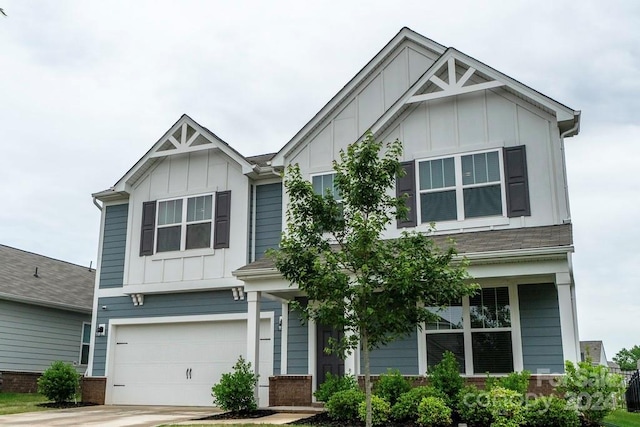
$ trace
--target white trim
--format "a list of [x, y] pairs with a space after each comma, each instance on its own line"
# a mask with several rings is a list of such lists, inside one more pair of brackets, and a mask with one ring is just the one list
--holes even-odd
[[[94, 285], [93, 308], [91, 316], [91, 321], [92, 325], [97, 325], [98, 302], [100, 295], [100, 283], [101, 269], [102, 253], [104, 241], [104, 235], [106, 211], [107, 204], [103, 202], [103, 206], [101, 211], [100, 228], [96, 266]], [[87, 373], [88, 376], [92, 376], [93, 370], [95, 347], [95, 332], [92, 331], [90, 342], [90, 350]]]
[[289, 303], [284, 301], [281, 305], [281, 311], [282, 321], [280, 333], [281, 333], [281, 345], [280, 354], [281, 359], [280, 374], [283, 375], [287, 375], [288, 371], [288, 336], [289, 314]]
[[139, 293], [143, 294], [166, 293], [176, 292], [214, 290], [229, 289], [233, 287], [244, 286], [245, 283], [233, 277], [212, 279], [189, 281], [159, 282], [140, 284], [132, 284], [124, 285], [121, 291], [126, 294]]
[[579, 352], [579, 343], [577, 346], [575, 341], [576, 331], [576, 326], [574, 322], [574, 302], [572, 296], [572, 287], [570, 275], [567, 273], [556, 273], [556, 278], [555, 282], [557, 290], [561, 329], [562, 346], [563, 350], [563, 360], [568, 360], [574, 363], [580, 361]]
[[[509, 293], [511, 312], [511, 327], [513, 331], [518, 331], [518, 333], [512, 333], [512, 351], [514, 372], [520, 372], [524, 369], [522, 341], [521, 330], [520, 317], [519, 300], [518, 285], [511, 285], [509, 288]], [[514, 315], [515, 312], [518, 315]]]
[[426, 341], [426, 337], [425, 333], [427, 325], [423, 324], [417, 328], [417, 341], [418, 363], [418, 374], [422, 375], [427, 373], [427, 364]]
[[313, 319], [309, 319], [307, 326], [308, 330], [308, 375], [310, 375], [312, 379], [312, 402], [316, 402], [316, 399], [313, 393], [317, 388], [317, 380], [316, 376], [317, 366], [317, 330], [315, 321]]
[[[216, 192], [207, 192], [198, 194], [158, 199], [155, 202], [155, 211], [154, 242], [153, 255], [160, 254], [171, 254], [188, 252], [190, 254], [195, 250], [207, 250], [207, 254], [213, 249], [214, 231], [214, 217], [216, 198]], [[205, 224], [207, 223], [211, 224], [209, 243], [208, 247], [187, 249], [186, 247], [187, 227], [194, 224]], [[201, 197], [211, 197], [211, 216], [209, 219], [189, 221], [187, 217], [189, 199], [195, 199]], [[158, 251], [158, 231], [163, 228], [171, 228], [174, 227], [180, 227], [180, 247], [178, 250], [163, 251]], [[181, 200], [181, 221], [162, 225], [159, 224], [160, 207], [160, 203], [171, 202]]]
[[[109, 288], [97, 289], [96, 294], [97, 298], [107, 298], [116, 297], [129, 296], [124, 291], [124, 287], [112, 287], [114, 288]], [[97, 308], [97, 301], [94, 310], [94, 313], [98, 307]]]

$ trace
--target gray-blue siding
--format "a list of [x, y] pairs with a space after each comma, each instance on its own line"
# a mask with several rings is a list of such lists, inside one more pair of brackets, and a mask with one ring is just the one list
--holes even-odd
[[[43, 372], [54, 361], [59, 360], [70, 363], [80, 363], [81, 341], [83, 329], [83, 322], [91, 323], [91, 315], [4, 300], [0, 300], [0, 371]], [[83, 373], [87, 366], [78, 365], [78, 372]]]
[[308, 326], [302, 323], [300, 312], [289, 310], [289, 317], [287, 351], [287, 373], [293, 375], [304, 375], [308, 374]]
[[[234, 301], [230, 290], [220, 291], [199, 292], [172, 294], [155, 294], [145, 295], [143, 306], [134, 306], [129, 296], [99, 298], [98, 307], [106, 306], [106, 310], [99, 309], [97, 313], [97, 324], [107, 324], [109, 319], [195, 315], [223, 314], [230, 313], [247, 313], [247, 304], [245, 300]], [[278, 328], [278, 320], [281, 313], [281, 304], [277, 302], [263, 298], [261, 302], [261, 312], [274, 312], [275, 323], [274, 340], [274, 375], [278, 375], [280, 371], [280, 364], [281, 332]], [[105, 372], [107, 337], [96, 337], [95, 343], [93, 370], [93, 376], [103, 376]]]
[[123, 284], [123, 276], [125, 252], [127, 228], [128, 204], [105, 206], [105, 220], [103, 236], [102, 258], [100, 268], [100, 275], [99, 288], [110, 288], [121, 287]]
[[[372, 374], [379, 374], [386, 373], [388, 369], [398, 369], [402, 375], [412, 375], [425, 374], [419, 372], [418, 363], [418, 353], [417, 332], [413, 332], [411, 335], [394, 341], [385, 346], [373, 350], [370, 355], [370, 366]], [[364, 372], [364, 363], [361, 352], [361, 372]]]
[[564, 366], [560, 319], [557, 291], [554, 284], [539, 284], [537, 285], [522, 285], [518, 286], [520, 316], [524, 369], [529, 370], [534, 374], [539, 372], [564, 373]]
[[255, 233], [255, 259], [257, 260], [263, 257], [267, 249], [272, 248], [278, 248], [280, 241], [282, 229], [282, 183], [273, 183], [275, 184], [260, 185], [256, 186], [256, 210]]

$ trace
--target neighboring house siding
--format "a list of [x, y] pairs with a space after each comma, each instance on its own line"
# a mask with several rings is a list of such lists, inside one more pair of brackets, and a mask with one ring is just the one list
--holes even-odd
[[[145, 295], [143, 306], [134, 306], [129, 296], [99, 298], [98, 307], [106, 306], [105, 310], [99, 309], [97, 313], [97, 324], [108, 324], [109, 319], [155, 317], [236, 313], [247, 314], [247, 304], [245, 300], [234, 301], [230, 290], [224, 291], [196, 292], [177, 294], [161, 294]], [[274, 311], [274, 374], [280, 372], [280, 332], [277, 326], [279, 317], [281, 313], [281, 304], [270, 300], [262, 299], [261, 306], [261, 312]], [[93, 373], [94, 376], [103, 376], [105, 371], [106, 351], [108, 336], [96, 337], [95, 343]]]
[[[0, 371], [42, 372], [49, 367], [52, 362], [58, 360], [76, 364], [80, 362], [81, 340], [83, 322], [91, 323], [91, 314], [83, 314], [4, 300], [0, 300]], [[86, 366], [79, 365], [77, 369], [79, 373], [84, 373]]]
[[287, 374], [296, 375], [304, 375], [308, 374], [308, 326], [302, 323], [300, 313], [296, 311], [290, 310], [289, 314], [288, 337], [288, 343]]
[[122, 287], [127, 229], [128, 204], [105, 206], [105, 218], [102, 257], [100, 268], [100, 288], [109, 288]]
[[278, 248], [280, 241], [282, 229], [282, 183], [276, 183], [256, 186], [256, 206], [255, 237], [255, 260], [259, 259], [263, 257], [267, 249], [272, 248]]
[[535, 374], [541, 369], [550, 369], [550, 373], [564, 373], [564, 367], [560, 320], [557, 291], [553, 284], [544, 284], [540, 285], [522, 285], [518, 286], [524, 369], [528, 370]]
[[[417, 333], [413, 332], [410, 336], [396, 340], [383, 347], [375, 349], [370, 353], [370, 362], [371, 374], [379, 374], [386, 373], [388, 369], [398, 369], [402, 375], [412, 375], [425, 374], [418, 372], [418, 358]], [[362, 350], [361, 352], [361, 367], [365, 366], [362, 358]], [[360, 368], [362, 373], [364, 368]]]

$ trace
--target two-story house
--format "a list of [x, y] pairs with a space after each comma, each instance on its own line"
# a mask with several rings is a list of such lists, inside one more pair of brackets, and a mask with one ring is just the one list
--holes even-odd
[[395, 238], [405, 229], [424, 231], [435, 221], [435, 239], [455, 238], [459, 252], [471, 260], [470, 273], [483, 288], [476, 296], [452, 302], [436, 322], [417, 329], [413, 335], [372, 352], [372, 371], [377, 374], [393, 367], [408, 375], [424, 374], [448, 349], [458, 357], [463, 374], [470, 377], [528, 369], [536, 375], [563, 372], [563, 360], [579, 360], [579, 351], [571, 257], [573, 250], [563, 144], [565, 138], [578, 134], [580, 113], [465, 55], [404, 28], [277, 153], [246, 158], [187, 116], [182, 116], [112, 188], [93, 195], [103, 204], [89, 376], [104, 390], [106, 404], [212, 405], [210, 388], [241, 354], [259, 369], [260, 406], [306, 404], [326, 371], [360, 373], [360, 354], [349, 355], [344, 361], [323, 353], [324, 342], [332, 330], [311, 323], [302, 324], [299, 314], [289, 309], [289, 302], [305, 295], [283, 279], [263, 252], [279, 244], [287, 203], [279, 173], [295, 162], [319, 191], [332, 185], [332, 162], [345, 147], [370, 129], [378, 139], [403, 141], [406, 176], [396, 183], [398, 193], [409, 193], [410, 217], [386, 230], [385, 238]]

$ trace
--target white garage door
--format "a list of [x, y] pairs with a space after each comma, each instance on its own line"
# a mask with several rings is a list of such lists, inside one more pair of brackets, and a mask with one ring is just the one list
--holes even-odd
[[[112, 367], [109, 384], [112, 404], [149, 405], [212, 406], [211, 387], [220, 380], [222, 374], [231, 371], [240, 354], [246, 358], [247, 336], [246, 320], [232, 320], [228, 321], [119, 325], [115, 329], [115, 335]], [[261, 322], [260, 357], [260, 406], [268, 406], [268, 378], [273, 374], [273, 344], [270, 320], [264, 318]]]

